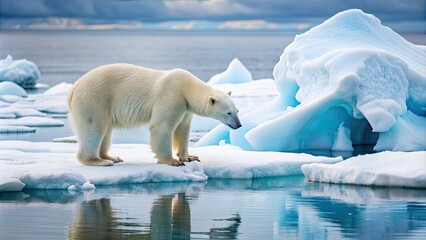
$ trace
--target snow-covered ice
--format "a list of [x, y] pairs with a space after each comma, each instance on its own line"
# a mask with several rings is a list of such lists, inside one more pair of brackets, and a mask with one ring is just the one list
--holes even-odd
[[41, 75], [39, 70], [36, 64], [32, 62], [25, 59], [13, 60], [12, 56], [8, 55], [5, 59], [0, 59], [0, 82], [7, 81], [14, 82], [24, 87], [34, 87], [37, 81]]
[[315, 163], [303, 165], [302, 170], [306, 178], [310, 181], [326, 182], [333, 183], [378, 186], [408, 187], [421, 188], [426, 188], [426, 151], [410, 152], [391, 152], [387, 151], [378, 153], [365, 155], [356, 156], [335, 164], [327, 164]]
[[279, 94], [276, 99], [241, 116], [243, 127], [235, 131], [230, 131], [220, 126], [200, 140], [200, 144], [218, 144], [222, 139], [249, 150], [276, 151], [294, 151], [312, 149], [351, 149], [351, 145], [376, 145], [376, 150], [426, 150], [426, 135], [422, 134], [426, 129], [425, 119], [426, 113], [426, 53], [420, 47], [410, 43], [389, 28], [382, 25], [378, 19], [359, 10], [349, 10], [337, 14], [333, 17], [303, 34], [296, 36], [294, 41], [285, 48], [280, 60], [274, 68], [274, 76]]
[[[149, 145], [139, 144], [114, 144], [110, 153], [121, 157], [126, 161], [111, 167], [84, 166], [76, 160], [75, 155], [77, 144], [71, 143], [28, 142], [24, 141], [0, 141], [0, 182], [5, 182], [8, 190], [11, 185], [22, 182], [26, 188], [45, 189], [67, 189], [71, 186], [75, 189], [87, 189], [99, 185], [109, 185], [154, 182], [191, 181], [204, 181], [208, 178], [253, 178], [274, 176], [295, 175], [301, 175], [301, 165], [314, 162], [325, 163], [338, 163], [342, 158], [315, 157], [308, 154], [304, 154], [269, 152], [248, 152], [237, 147], [228, 145], [203, 147], [190, 149], [191, 153], [199, 156], [202, 162], [192, 162], [183, 167], [175, 167], [157, 164], [151, 151]], [[88, 181], [95, 186], [88, 185], [83, 186]]]

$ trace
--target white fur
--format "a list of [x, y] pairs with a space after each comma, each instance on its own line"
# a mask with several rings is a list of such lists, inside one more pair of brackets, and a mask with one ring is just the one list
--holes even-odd
[[[79, 149], [76, 155], [80, 162], [87, 165], [112, 165], [123, 160], [107, 155], [110, 145], [112, 128], [132, 128], [148, 122], [151, 135], [150, 143], [159, 163], [179, 166], [185, 161], [198, 160], [197, 156], [188, 156], [188, 143], [192, 114], [212, 117], [235, 129], [241, 126], [235, 105], [229, 95], [212, 88], [187, 71], [180, 69], [165, 71], [150, 69], [128, 64], [112, 64], [102, 66], [92, 70], [79, 79], [74, 85], [68, 97], [70, 117], [79, 142]], [[173, 146], [176, 150], [180, 161], [172, 158], [172, 138]]]

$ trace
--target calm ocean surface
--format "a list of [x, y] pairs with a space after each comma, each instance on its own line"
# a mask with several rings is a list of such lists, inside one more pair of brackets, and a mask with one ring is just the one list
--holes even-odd
[[[0, 239], [187, 239], [388, 239], [426, 239], [426, 190], [391, 188], [378, 188], [307, 183], [302, 176], [289, 177], [248, 180], [210, 180], [205, 183], [156, 183], [96, 188], [93, 192], [44, 191], [27, 189], [18, 193], [0, 193]], [[161, 69], [185, 68], [206, 81], [213, 75], [223, 71], [233, 58], [238, 58], [252, 73], [254, 79], [272, 78], [272, 70], [283, 50], [294, 39], [294, 34], [282, 33], [268, 33], [130, 32], [0, 32], [0, 58], [5, 58], [8, 53], [16, 59], [26, 58], [36, 63], [43, 74], [40, 82], [51, 86], [63, 82], [72, 83], [92, 68], [108, 63], [123, 62]], [[51, 141], [53, 137], [71, 136], [69, 126], [60, 128], [39, 128], [35, 134], [12, 135], [0, 135], [0, 140], [17, 139], [32, 141]], [[403, 37], [416, 44], [426, 45], [426, 35], [410, 34]]]

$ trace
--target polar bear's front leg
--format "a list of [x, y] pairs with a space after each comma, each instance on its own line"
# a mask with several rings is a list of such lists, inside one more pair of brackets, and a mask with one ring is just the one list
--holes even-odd
[[159, 123], [157, 124], [152, 124], [150, 127], [150, 143], [152, 150], [155, 154], [159, 164], [166, 164], [174, 166], [184, 166], [184, 164], [178, 160], [174, 159], [172, 155], [172, 145], [171, 141], [173, 128], [170, 124], [164, 123]]
[[190, 134], [190, 129], [191, 125], [192, 115], [191, 113], [186, 113], [183, 119], [177, 127], [174, 133], [173, 138], [173, 147], [177, 152], [177, 157], [178, 155], [180, 161], [183, 162], [200, 161], [198, 157], [198, 156], [189, 155], [188, 151], [188, 147]]

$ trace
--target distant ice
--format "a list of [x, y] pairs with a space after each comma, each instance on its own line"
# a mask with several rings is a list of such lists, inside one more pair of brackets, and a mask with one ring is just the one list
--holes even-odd
[[8, 55], [5, 59], [0, 60], [0, 82], [4, 81], [8, 81], [13, 82], [20, 85], [24, 87], [34, 87], [37, 81], [41, 75], [39, 70], [37, 66], [32, 62], [25, 59], [13, 60], [12, 56]]
[[376, 145], [376, 150], [403, 150], [407, 151], [426, 150], [426, 138], [423, 133], [426, 128], [426, 69], [423, 65], [426, 61], [426, 52], [417, 46], [408, 42], [392, 30], [382, 25], [378, 19], [359, 10], [349, 10], [337, 14], [333, 17], [303, 34], [296, 36], [294, 41], [285, 48], [280, 60], [274, 68], [274, 76], [279, 94], [275, 99], [240, 116], [243, 127], [234, 132], [220, 126], [211, 133], [200, 139], [200, 145], [215, 144], [224, 140], [248, 150], [277, 151], [295, 151], [313, 149], [323, 150], [352, 149], [353, 145]]
[[64, 122], [60, 120], [46, 117], [20, 117], [22, 118], [12, 119], [0, 119], [0, 126], [5, 125], [25, 126], [30, 127], [52, 127], [63, 126]]
[[22, 126], [6, 125], [0, 125], [0, 134], [7, 134], [26, 133], [35, 132], [36, 130], [35, 128], [31, 127]]
[[191, 153], [200, 156], [201, 163], [196, 162], [188, 163], [183, 167], [175, 167], [157, 164], [151, 151], [149, 145], [139, 144], [116, 144], [112, 146], [111, 154], [121, 156], [126, 161], [111, 167], [102, 167], [84, 166], [76, 160], [75, 155], [77, 144], [73, 143], [57, 143], [14, 141], [0, 141], [0, 165], [1, 179], [10, 179], [6, 182], [16, 182], [20, 181], [25, 184], [25, 188], [48, 189], [86, 189], [101, 185], [110, 185], [155, 182], [190, 181], [204, 181], [208, 178], [252, 178], [289, 175], [301, 175], [301, 165], [314, 162], [323, 163], [338, 163], [342, 158], [315, 157], [307, 154], [282, 153], [274, 152], [248, 152], [237, 147], [228, 145], [197, 148], [190, 149]]
[[315, 163], [303, 165], [302, 170], [306, 178], [310, 181], [327, 182], [331, 183], [352, 184], [374, 186], [412, 187], [417, 188], [426, 188], [426, 151], [421, 151], [417, 152], [386, 152], [357, 156], [335, 164], [325, 164]]
[[52, 127], [63, 126], [64, 122], [54, 118], [59, 115], [65, 118], [68, 111], [66, 98], [68, 92], [71, 88], [73, 84], [61, 83], [47, 90], [41, 94], [35, 94], [27, 95], [24, 89], [12, 82], [0, 82], [0, 133], [24, 133], [37, 131], [36, 129], [31, 127]]
[[0, 82], [0, 95], [12, 95], [22, 97], [26, 97], [27, 95], [26, 91], [22, 87], [17, 84], [13, 82], [7, 81], [4, 81]]
[[224, 72], [214, 75], [208, 82], [208, 84], [214, 84], [233, 83], [244, 83], [252, 81], [252, 76], [249, 70], [236, 58], [234, 58], [230, 63], [228, 67]]
[[13, 178], [4, 178], [0, 177], [0, 192], [5, 192], [20, 191], [24, 188], [25, 184], [20, 181], [19, 179]]

